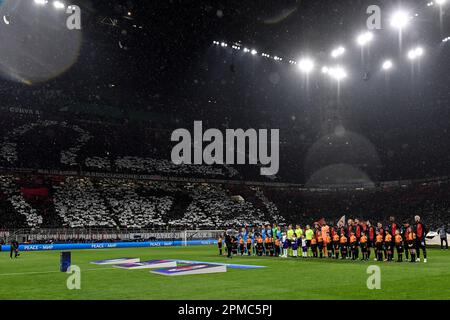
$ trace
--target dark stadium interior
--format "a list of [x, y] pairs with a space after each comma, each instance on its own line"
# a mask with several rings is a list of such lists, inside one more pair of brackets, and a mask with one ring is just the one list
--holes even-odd
[[[32, 26], [63, 22], [67, 16], [44, 12], [27, 22], [18, 15], [28, 4], [24, 1], [4, 1], [0, 3], [0, 15], [11, 17], [11, 24], [0, 24], [0, 103], [0, 229], [69, 227], [214, 229], [274, 221], [285, 223], [308, 223], [321, 217], [333, 222], [343, 215], [383, 221], [392, 215], [404, 222], [419, 213], [431, 229], [450, 224], [450, 45], [441, 40], [450, 35], [449, 19], [436, 20], [436, 12], [427, 9], [427, 1], [417, 0], [403, 1], [404, 5], [418, 14], [413, 30], [402, 35], [404, 49], [421, 43], [427, 53], [414, 71], [403, 53], [399, 53], [397, 34], [385, 29], [375, 30], [376, 42], [370, 49], [370, 54], [363, 60], [353, 38], [365, 27], [367, 6], [375, 4], [388, 11], [399, 5], [400, 1], [382, 0], [246, 0], [150, 1], [146, 0], [108, 1], [71, 0], [82, 9], [82, 30], [69, 38], [67, 30], [57, 41]], [[192, 129], [194, 120], [202, 120], [205, 128], [280, 129], [280, 170], [275, 177], [260, 176], [258, 165], [174, 165], [170, 158], [172, 148], [171, 133], [178, 128]], [[292, 65], [249, 55], [213, 45], [213, 41], [236, 43], [290, 59], [308, 54], [318, 61], [326, 61], [333, 46], [344, 42], [349, 50], [343, 61], [350, 75], [341, 85], [338, 98], [334, 86], [318, 75], [305, 81]], [[380, 70], [380, 63], [386, 55], [396, 60], [395, 71], [387, 75]], [[42, 57], [35, 70], [25, 63], [15, 63], [34, 54]], [[25, 49], [15, 56], [10, 49], [18, 45]], [[239, 194], [244, 202], [233, 200]]]

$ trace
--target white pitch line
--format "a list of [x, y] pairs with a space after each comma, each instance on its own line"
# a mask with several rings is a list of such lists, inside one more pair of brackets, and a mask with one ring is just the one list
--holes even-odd
[[[32, 272], [14, 273], [8, 273], [0, 274], [0, 276], [10, 276], [21, 275], [40, 274], [57, 273], [61, 273], [61, 271], [44, 271], [40, 272]], [[91, 271], [104, 270], [113, 269], [117, 270], [117, 268], [111, 267], [109, 268], [104, 268], [86, 269], [81, 269], [82, 273], [84, 271]]]

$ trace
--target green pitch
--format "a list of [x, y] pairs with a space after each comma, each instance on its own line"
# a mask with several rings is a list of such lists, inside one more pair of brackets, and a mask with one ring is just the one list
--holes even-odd
[[[438, 249], [429, 249], [428, 263], [391, 263], [361, 262], [292, 258], [285, 259], [266, 257], [235, 257], [231, 260], [217, 256], [216, 246], [197, 246], [191, 247], [143, 248], [130, 249], [72, 250], [72, 263], [81, 267], [81, 290], [68, 290], [66, 286], [67, 274], [59, 272], [59, 251], [23, 252], [19, 259], [10, 261], [8, 253], [0, 252], [0, 299], [235, 299], [239, 300], [246, 299], [450, 299], [450, 251], [442, 251]], [[124, 270], [106, 266], [92, 265], [89, 261], [116, 258], [120, 257], [140, 257], [141, 261], [153, 259], [180, 259], [262, 265], [268, 268], [246, 270], [228, 269], [227, 273], [171, 277], [150, 274], [148, 270]], [[377, 264], [381, 269], [381, 290], [367, 290], [366, 282], [369, 276], [366, 272], [367, 266]]]

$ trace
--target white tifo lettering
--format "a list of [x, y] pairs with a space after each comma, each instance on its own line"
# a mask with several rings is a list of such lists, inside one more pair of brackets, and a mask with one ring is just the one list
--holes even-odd
[[[249, 129], [245, 131], [242, 129], [227, 129], [225, 133], [225, 138], [221, 131], [217, 129], [209, 129], [203, 132], [202, 121], [195, 121], [194, 125], [193, 140], [190, 132], [186, 129], [176, 129], [171, 136], [171, 141], [178, 142], [172, 149], [171, 158], [173, 163], [178, 165], [185, 164], [193, 164], [198, 165], [205, 164], [209, 165], [216, 164], [250, 164], [255, 165], [259, 164], [263, 166], [260, 170], [261, 175], [269, 176], [276, 175], [279, 169], [279, 129], [270, 129], [270, 144], [267, 129]], [[203, 142], [210, 142], [203, 148]]]

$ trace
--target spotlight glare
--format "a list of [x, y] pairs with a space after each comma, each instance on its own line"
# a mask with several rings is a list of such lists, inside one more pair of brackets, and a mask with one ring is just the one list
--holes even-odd
[[343, 68], [339, 66], [331, 68], [328, 70], [328, 74], [334, 79], [338, 81], [340, 81], [346, 78], [347, 76], [347, 74]]
[[366, 32], [362, 34], [360, 34], [357, 38], [357, 43], [361, 46], [363, 46], [367, 44], [372, 41], [373, 37], [373, 34], [370, 32]]
[[331, 56], [334, 58], [336, 58], [344, 54], [345, 52], [345, 48], [341, 46], [335, 49], [331, 52]]
[[34, 3], [38, 5], [44, 5], [48, 3], [48, 0], [34, 0]]
[[329, 68], [325, 66], [323, 66], [321, 70], [322, 73], [324, 74], [328, 74], [329, 72]]
[[310, 73], [314, 68], [314, 63], [311, 59], [307, 58], [304, 58], [299, 61], [299, 67], [300, 71], [304, 72], [305, 73]]
[[439, 5], [443, 5], [448, 1], [446, 0], [436, 0], [436, 3]]
[[415, 60], [417, 58], [421, 57], [424, 53], [424, 51], [422, 47], [417, 47], [413, 49], [411, 49], [408, 53], [408, 58], [411, 60]]
[[257, 53], [258, 52], [254, 49], [252, 49], [251, 52], [252, 55], [256, 55]]
[[400, 30], [406, 27], [409, 23], [411, 19], [409, 13], [402, 11], [396, 11], [392, 16], [390, 22], [391, 26]]
[[424, 51], [423, 52], [423, 48], [419, 47], [418, 46], [415, 50], [416, 57], [417, 56], [419, 57], [422, 56]]
[[58, 1], [54, 1], [53, 4], [54, 8], [58, 9], [62, 9], [65, 8], [64, 2], [63, 4], [62, 2], [57, 0]]
[[393, 64], [391, 60], [386, 60], [382, 65], [383, 70], [388, 70], [392, 68]]

